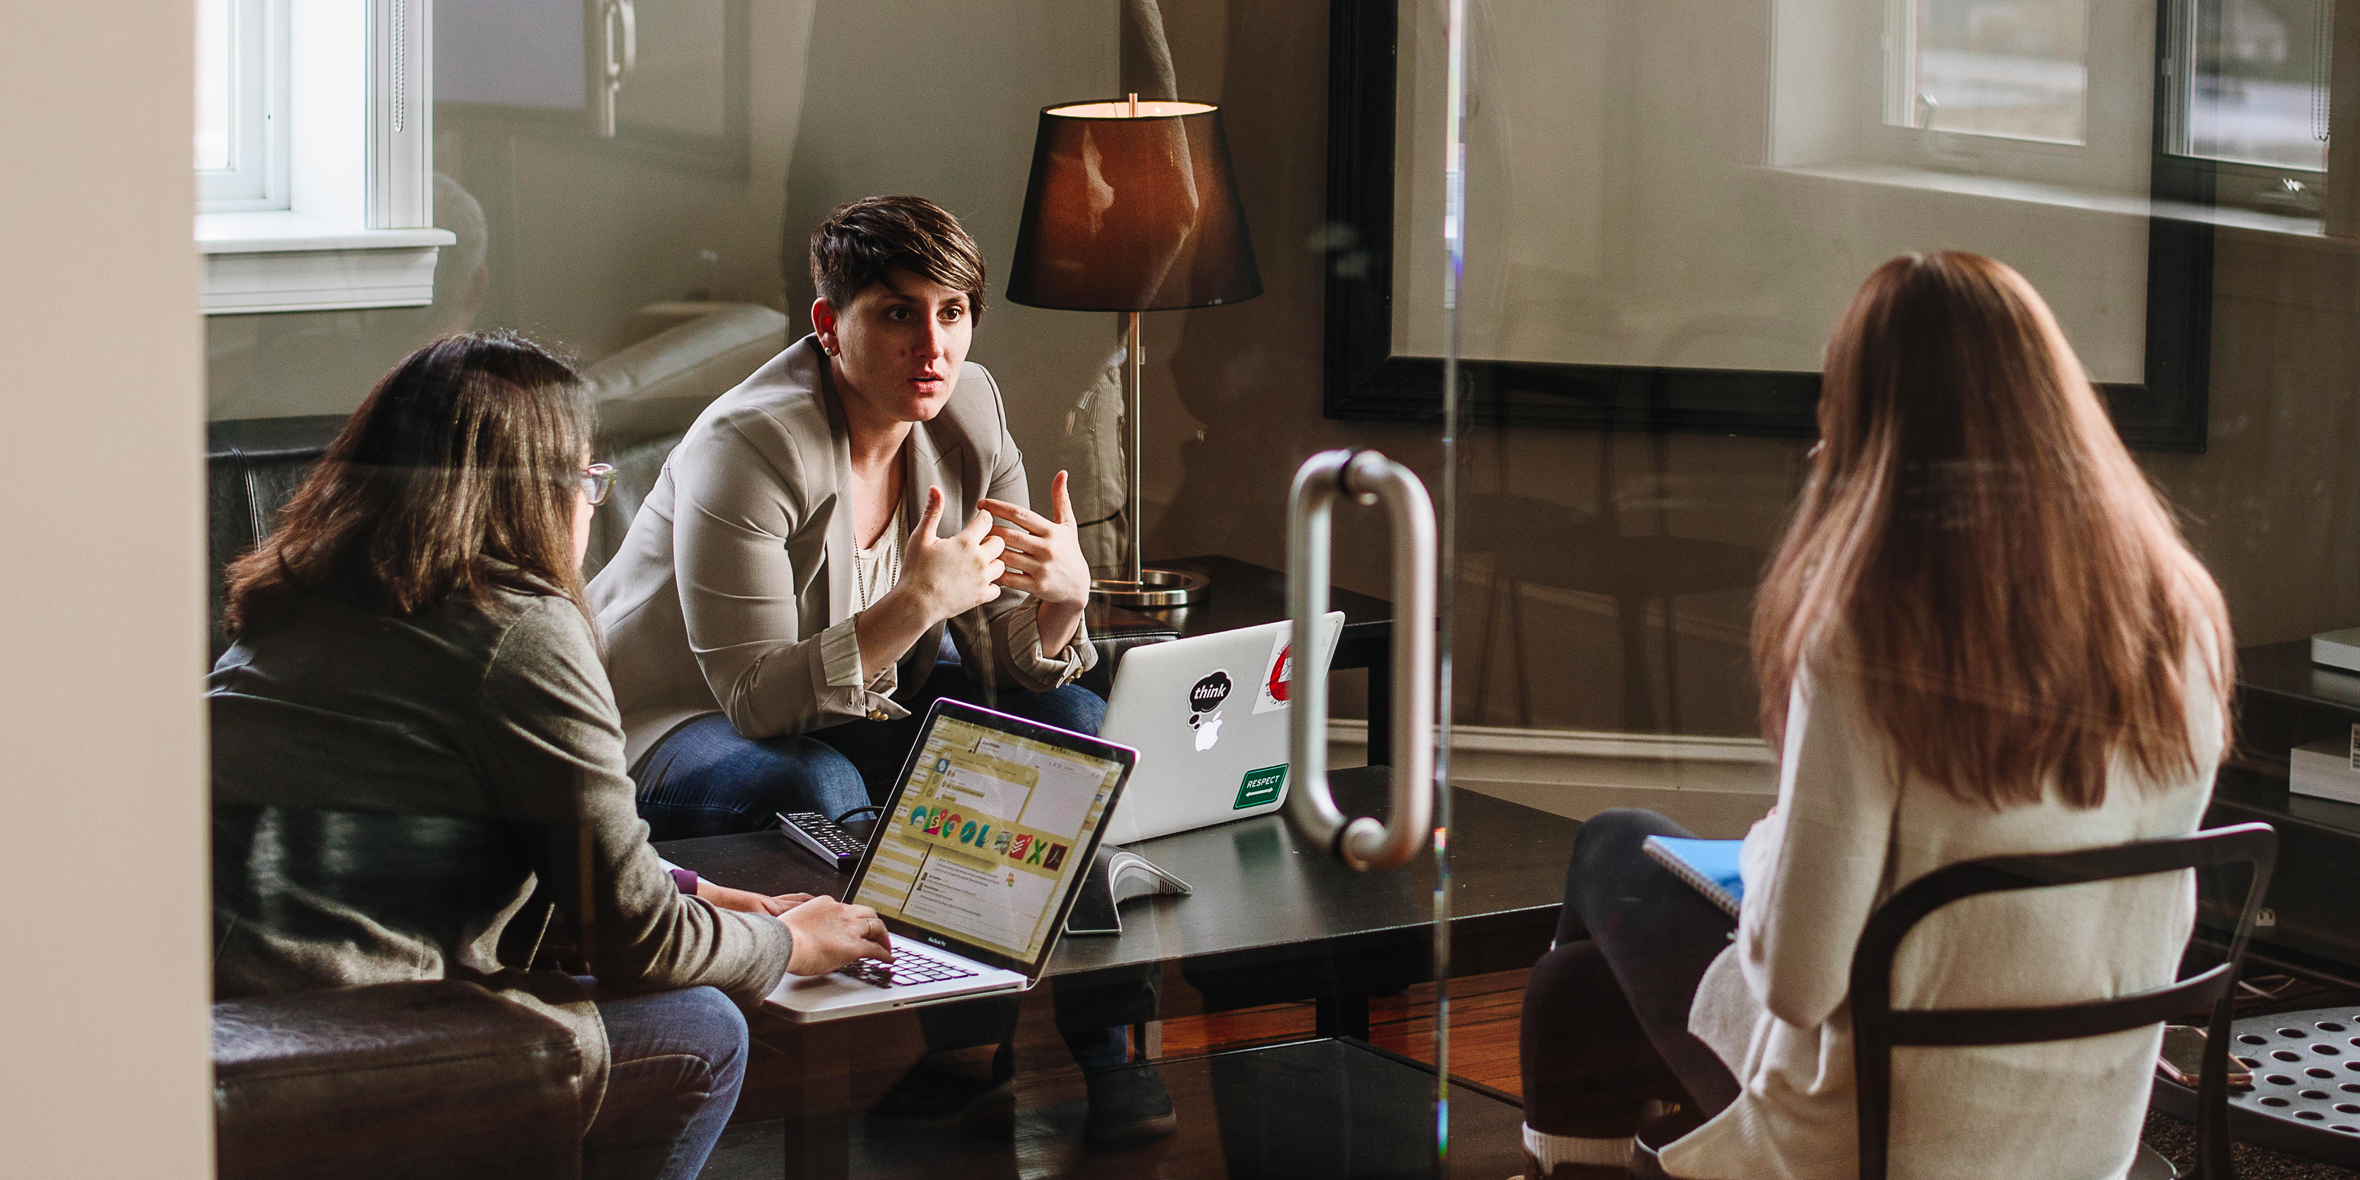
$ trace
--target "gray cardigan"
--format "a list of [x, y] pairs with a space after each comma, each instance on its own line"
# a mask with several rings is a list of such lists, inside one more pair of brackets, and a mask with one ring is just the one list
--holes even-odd
[[[586, 990], [565, 972], [523, 970], [551, 908], [528, 904], [538, 881], [604, 988], [646, 991], [712, 984], [746, 1008], [758, 1003], [784, 976], [792, 944], [778, 919], [723, 910], [680, 892], [649, 844], [624, 767], [621, 726], [590, 625], [563, 596], [501, 592], [485, 610], [463, 598], [405, 620], [312, 596], [279, 625], [240, 636], [209, 676], [215, 827], [215, 983], [218, 998], [404, 980], [450, 978], [477, 981], [570, 1026], [585, 1057], [584, 1127], [603, 1098], [608, 1054], [603, 1029]], [[500, 944], [513, 920], [522, 926], [504, 961]]]
[[[705, 409], [670, 456], [617, 554], [589, 585], [634, 760], [679, 723], [701, 714], [725, 712], [739, 733], [754, 740], [805, 732], [854, 719], [906, 717], [905, 699], [926, 683], [946, 630], [937, 623], [895, 668], [864, 668], [856, 639], [848, 431], [824, 353], [807, 335]], [[913, 429], [904, 450], [906, 520], [919, 521], [930, 485], [945, 492], [944, 535], [966, 525], [984, 497], [1029, 504], [1025, 470], [995, 382], [982, 366], [969, 362], [939, 415]], [[1045, 691], [1067, 684], [1094, 665], [1096, 654], [1081, 631], [1057, 654], [1040, 651], [1036, 603], [1013, 589], [947, 623], [968, 675], [990, 685]]]

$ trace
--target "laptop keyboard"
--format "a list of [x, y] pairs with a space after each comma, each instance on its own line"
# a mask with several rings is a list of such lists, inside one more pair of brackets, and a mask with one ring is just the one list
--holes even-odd
[[901, 947], [895, 947], [895, 960], [889, 964], [864, 958], [840, 969], [835, 973], [880, 988], [916, 985], [973, 976], [976, 972], [950, 963], [928, 957]]

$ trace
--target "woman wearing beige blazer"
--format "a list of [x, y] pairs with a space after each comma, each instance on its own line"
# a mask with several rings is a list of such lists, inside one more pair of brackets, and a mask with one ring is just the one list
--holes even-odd
[[[591, 583], [645, 816], [658, 840], [759, 829], [778, 811], [841, 812], [883, 799], [931, 700], [945, 693], [1068, 728], [1094, 731], [1104, 703], [1070, 682], [1095, 661], [1080, 624], [1089, 581], [1068, 511], [1046, 521], [1029, 511], [1025, 471], [991, 374], [964, 359], [983, 292], [981, 262], [947, 213], [932, 227], [915, 211], [878, 201], [848, 208], [815, 234], [815, 330], [707, 408], [671, 455], [616, 556]], [[994, 512], [1018, 523], [994, 530]], [[946, 634], [958, 665], [946, 666]]]
[[[658, 840], [762, 829], [776, 812], [817, 811], [833, 818], [886, 798], [932, 701], [947, 695], [1062, 728], [1095, 733], [1105, 702], [1072, 682], [1096, 660], [1081, 623], [1090, 583], [1062, 473], [1054, 480], [1048, 517], [1031, 510], [1025, 471], [992, 375], [964, 359], [985, 300], [985, 271], [977, 246], [949, 213], [919, 197], [876, 197], [840, 208], [813, 233], [814, 329], [704, 411], [671, 455], [618, 553], [589, 586], [624, 722], [640, 810]], [[1127, 1025], [1155, 1018], [1153, 983], [1139, 979], [1057, 991], [1059, 1023], [1090, 1083], [1092, 1142], [1112, 1147], [1162, 1135], [1174, 1125], [1170, 1105], [1150, 1067], [1127, 1063]], [[999, 1045], [988, 1075], [962, 1079], [945, 1059], [922, 1062], [875, 1113], [923, 1122], [971, 1120], [979, 1106], [1006, 1103], [1015, 1005], [983, 1002], [922, 1009], [931, 1047]]]

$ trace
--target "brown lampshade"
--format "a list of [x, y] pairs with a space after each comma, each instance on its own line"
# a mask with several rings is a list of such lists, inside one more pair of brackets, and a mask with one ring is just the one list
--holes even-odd
[[1143, 311], [1213, 306], [1252, 298], [1262, 292], [1218, 107], [1196, 102], [1138, 102], [1136, 118], [1124, 100], [1056, 105], [1043, 109], [1007, 294], [1014, 303], [1062, 310]]

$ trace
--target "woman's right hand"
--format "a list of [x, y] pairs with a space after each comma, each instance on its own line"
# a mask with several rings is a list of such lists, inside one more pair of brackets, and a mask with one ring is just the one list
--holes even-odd
[[902, 581], [895, 589], [916, 595], [926, 616], [924, 626], [957, 616], [995, 599], [1002, 590], [996, 583], [1006, 572], [1001, 558], [1004, 542], [991, 532], [992, 516], [981, 510], [962, 530], [948, 537], [936, 536], [946, 503], [939, 486], [930, 488], [926, 507], [905, 548]]
[[892, 957], [886, 926], [870, 906], [848, 905], [829, 897], [815, 897], [777, 916], [793, 936], [788, 973], [799, 976], [821, 976], [864, 957], [890, 962]]

